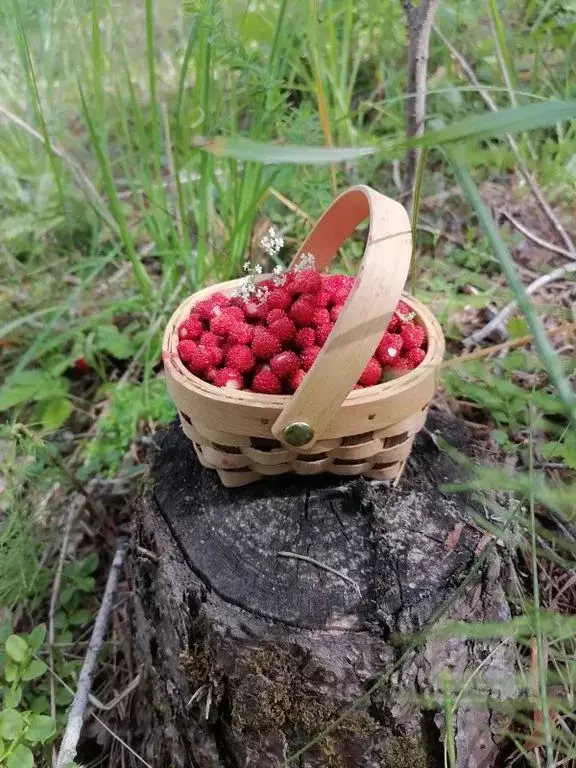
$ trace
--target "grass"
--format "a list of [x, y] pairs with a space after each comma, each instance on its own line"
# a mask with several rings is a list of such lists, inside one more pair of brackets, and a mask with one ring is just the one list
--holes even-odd
[[[165, 320], [182, 297], [205, 284], [240, 276], [245, 259], [259, 260], [258, 235], [271, 223], [285, 235], [285, 261], [336, 192], [361, 181], [397, 197], [392, 165], [404, 156], [405, 30], [400, 2], [275, 0], [265, 6], [197, 0], [129, 3], [124, 0], [11, 0], [0, 7], [0, 266], [4, 279], [0, 295], [0, 342], [3, 479], [0, 509], [0, 622], [11, 616], [22, 633], [45, 621], [68, 495], [96, 478], [138, 477], [146, 436], [174, 415], [161, 378], [161, 339]], [[519, 614], [531, 618], [527, 634], [517, 635], [521, 673], [527, 675], [517, 707], [517, 727], [509, 737], [525, 761], [557, 766], [576, 759], [570, 702], [573, 675], [564, 628], [548, 619], [564, 583], [575, 562], [572, 539], [576, 458], [573, 339], [545, 333], [558, 323], [571, 320], [565, 282], [529, 300], [522, 290], [530, 275], [549, 270], [547, 258], [526, 248], [524, 238], [500, 221], [498, 208], [510, 209], [546, 240], [556, 236], [524, 186], [504, 134], [513, 132], [521, 155], [569, 232], [576, 202], [576, 65], [573, 3], [445, 1], [440, 6], [436, 24], [473, 67], [480, 86], [470, 84], [438, 35], [431, 36], [427, 122], [412, 225], [419, 236], [413, 259], [412, 284], [444, 324], [450, 357], [463, 352], [463, 338], [486, 319], [486, 308], [517, 298], [521, 310], [507, 325], [512, 338], [530, 332], [535, 342], [503, 355], [453, 366], [443, 374], [443, 392], [453, 411], [504, 460], [517, 462], [513, 477], [497, 468], [481, 468], [473, 488], [500, 487], [527, 501], [530, 511], [517, 522], [518, 538], [492, 526], [509, 546], [520, 573]], [[90, 518], [92, 536], [81, 534], [79, 548], [66, 554], [69, 567], [96, 546], [108, 553], [106, 530], [115, 515], [111, 508], [106, 521]], [[79, 591], [70, 615], [93, 608], [106, 563], [105, 556], [93, 590]], [[452, 712], [464, 694], [451, 679], [443, 703], [449, 734]], [[564, 686], [564, 706], [553, 721], [547, 694], [558, 678]], [[355, 269], [360, 255], [359, 242], [343, 248], [340, 269]], [[487, 113], [478, 87], [490, 94], [499, 109]], [[66, 620], [67, 641], [75, 644], [82, 633]], [[527, 662], [526, 643], [534, 639], [535, 674]], [[447, 739], [446, 762], [454, 765], [454, 742]], [[529, 574], [523, 574], [522, 555], [529, 556]], [[55, 501], [55, 512], [38, 515]], [[515, 627], [499, 626], [499, 636]]]

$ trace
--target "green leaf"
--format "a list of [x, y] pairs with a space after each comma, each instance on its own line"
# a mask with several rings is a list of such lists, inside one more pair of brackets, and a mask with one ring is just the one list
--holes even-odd
[[215, 155], [246, 161], [254, 161], [264, 164], [328, 164], [353, 160], [363, 156], [372, 155], [377, 151], [377, 147], [359, 147], [329, 148], [321, 146], [305, 146], [282, 144], [276, 144], [255, 141], [242, 137], [219, 137], [211, 139], [196, 137], [193, 142], [197, 148]]
[[13, 633], [12, 628], [12, 623], [9, 617], [4, 623], [0, 625], [0, 644], [4, 644], [7, 638]]
[[59, 688], [56, 692], [55, 698], [56, 702], [59, 706], [65, 706], [70, 703], [73, 697], [71, 693], [67, 690], [63, 688]]
[[30, 708], [32, 712], [39, 714], [43, 714], [50, 711], [50, 703], [48, 697], [44, 695], [39, 695], [41, 696], [37, 696], [32, 700]]
[[41, 676], [46, 672], [48, 668], [46, 664], [39, 659], [32, 659], [24, 671], [22, 675], [22, 681], [28, 681], [33, 680]]
[[571, 430], [566, 437], [563, 447], [563, 458], [569, 468], [576, 469], [576, 430]]
[[37, 652], [42, 646], [45, 640], [47, 631], [45, 623], [41, 623], [32, 630], [27, 637], [27, 641], [28, 645], [33, 653]]
[[7, 682], [12, 683], [17, 679], [18, 675], [19, 667], [15, 664], [10, 661], [5, 664], [4, 669], [4, 676]]
[[122, 360], [131, 357], [134, 351], [132, 341], [120, 332], [114, 324], [105, 324], [98, 327], [96, 331], [95, 338], [96, 348], [107, 352], [114, 357]]
[[19, 736], [23, 726], [23, 719], [19, 712], [14, 709], [7, 708], [0, 712], [0, 737], [6, 740], [15, 740]]
[[440, 146], [466, 139], [472, 139], [476, 140], [529, 130], [567, 120], [573, 120], [576, 116], [576, 101], [550, 100], [531, 104], [478, 114], [472, 114], [439, 130], [426, 132], [422, 137], [408, 141], [408, 145], [433, 146]]
[[16, 663], [21, 663], [28, 657], [29, 649], [25, 639], [18, 635], [13, 634], [8, 637], [5, 644], [5, 650], [9, 657]]
[[44, 742], [53, 736], [56, 730], [56, 723], [52, 718], [46, 715], [34, 714], [29, 718], [28, 728], [26, 734], [26, 739], [31, 742]]
[[56, 629], [62, 629], [67, 626], [68, 622], [68, 617], [65, 611], [60, 610], [55, 613], [54, 618], [54, 625]]
[[92, 615], [90, 611], [86, 609], [80, 609], [72, 614], [69, 618], [70, 624], [77, 626], [83, 625], [89, 621]]
[[529, 330], [526, 321], [521, 317], [512, 316], [509, 320], [506, 325], [507, 329], [510, 334], [512, 338], [518, 338], [528, 334]]
[[19, 744], [8, 758], [7, 761], [7, 768], [33, 768], [34, 764], [34, 759], [33, 754], [29, 748], [21, 744]]
[[78, 588], [85, 592], [89, 592], [93, 590], [95, 585], [95, 579], [90, 576], [82, 577], [79, 579], [77, 584]]
[[40, 417], [41, 422], [43, 427], [48, 430], [55, 430], [62, 426], [72, 411], [72, 404], [68, 398], [60, 397], [49, 401], [42, 410]]
[[63, 379], [53, 377], [41, 370], [22, 371], [16, 376], [9, 378], [0, 390], [0, 412], [21, 404], [50, 398], [66, 393], [67, 385]]
[[5, 745], [4, 740], [0, 738], [0, 759], [4, 753], [5, 749]]
[[81, 566], [81, 570], [83, 574], [89, 575], [93, 573], [97, 568], [99, 563], [99, 558], [98, 553], [91, 553], [82, 561]]
[[22, 689], [20, 685], [19, 685], [14, 688], [5, 689], [4, 692], [3, 699], [4, 707], [8, 709], [14, 709], [18, 707], [22, 698]]
[[60, 594], [60, 603], [65, 606], [71, 599], [75, 593], [76, 589], [75, 586], [70, 586], [63, 588]]

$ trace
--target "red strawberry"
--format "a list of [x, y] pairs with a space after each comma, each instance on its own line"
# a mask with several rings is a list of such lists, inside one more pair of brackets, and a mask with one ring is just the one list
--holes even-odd
[[208, 298], [198, 303], [194, 308], [194, 312], [202, 319], [208, 321], [212, 318], [213, 315], [217, 313], [216, 308], [224, 307], [228, 305], [229, 299], [221, 293], [215, 293]]
[[411, 365], [414, 368], [420, 365], [426, 357], [426, 353], [423, 349], [419, 348], [412, 348], [407, 351], [405, 358]]
[[332, 296], [330, 292], [324, 287], [314, 295], [314, 302], [317, 307], [322, 308], [326, 308], [332, 301]]
[[314, 312], [311, 323], [314, 326], [318, 327], [323, 324], [330, 323], [330, 314], [328, 310], [324, 308], [316, 308]]
[[306, 371], [300, 369], [293, 373], [290, 377], [288, 381], [288, 387], [289, 391], [294, 392], [299, 387], [306, 375]]
[[74, 370], [81, 375], [85, 375], [90, 371], [90, 367], [88, 363], [85, 359], [81, 357], [75, 360], [74, 365]]
[[344, 304], [355, 283], [355, 279], [344, 275], [331, 275], [327, 282], [326, 289], [330, 292], [333, 304]]
[[402, 326], [402, 322], [399, 316], [395, 313], [394, 313], [387, 327], [387, 331], [394, 334], [399, 333]]
[[333, 328], [333, 323], [330, 322], [319, 325], [316, 330], [316, 344], [321, 347], [324, 345]]
[[296, 333], [296, 327], [293, 321], [289, 317], [285, 316], [269, 324], [269, 331], [281, 342], [286, 342], [292, 340]]
[[222, 308], [222, 313], [236, 320], [240, 321], [244, 321], [245, 317], [244, 310], [238, 306], [234, 306], [230, 305]]
[[245, 315], [248, 320], [255, 321], [261, 320], [265, 318], [267, 309], [266, 305], [255, 300], [251, 300], [245, 304], [244, 308], [245, 312]]
[[227, 388], [237, 390], [242, 389], [244, 385], [244, 380], [240, 373], [236, 370], [228, 368], [223, 368], [215, 372], [212, 378], [212, 382], [216, 387]]
[[281, 286], [270, 291], [266, 299], [266, 305], [268, 310], [272, 310], [276, 309], [285, 310], [292, 304], [292, 297], [286, 289]]
[[210, 330], [215, 334], [222, 336], [226, 336], [234, 324], [238, 322], [238, 318], [231, 316], [226, 312], [221, 312], [213, 316], [210, 321]]
[[228, 340], [234, 344], [247, 344], [251, 341], [254, 331], [254, 327], [245, 322], [236, 321], [231, 324], [228, 334]]
[[289, 291], [293, 294], [315, 294], [321, 290], [322, 286], [322, 279], [318, 271], [314, 269], [302, 269], [294, 272], [294, 276], [289, 286]]
[[208, 356], [212, 365], [216, 367], [222, 364], [224, 357], [224, 351], [220, 347], [216, 346], [200, 345], [199, 348], [204, 350]]
[[395, 311], [402, 321], [412, 320], [415, 314], [408, 304], [402, 300], [400, 300], [397, 305]]
[[241, 373], [246, 373], [253, 369], [256, 361], [254, 354], [248, 346], [242, 345], [234, 345], [228, 351], [226, 355], [226, 366]]
[[267, 325], [269, 325], [274, 322], [278, 320], [287, 316], [285, 311], [279, 308], [275, 308], [269, 311], [266, 318]]
[[316, 359], [321, 350], [320, 347], [314, 346], [305, 349], [300, 353], [301, 368], [306, 371], [310, 370]]
[[330, 311], [330, 317], [332, 322], [336, 322], [340, 314], [344, 307], [344, 304], [338, 304], [334, 306], [333, 306], [331, 310]]
[[199, 342], [200, 344], [206, 346], [216, 346], [214, 347], [220, 346], [221, 339], [213, 332], [208, 331], [201, 334]]
[[266, 394], [277, 394], [281, 393], [281, 384], [279, 378], [270, 370], [263, 369], [254, 376], [252, 383], [252, 390], [259, 393]]
[[[408, 372], [413, 369], [412, 364], [404, 357], [400, 357], [395, 360], [393, 364], [388, 368], [387, 373], [391, 375], [392, 378], [396, 378]], [[390, 378], [387, 374], [386, 378]]]
[[265, 360], [269, 360], [273, 356], [281, 351], [281, 343], [275, 335], [263, 327], [257, 326], [254, 331], [254, 335], [251, 344], [252, 350], [257, 358]]
[[193, 373], [201, 373], [206, 371], [210, 368], [212, 364], [209, 352], [211, 348], [198, 346], [195, 342], [188, 340], [184, 340], [178, 343], [178, 354], [182, 360]]
[[310, 324], [314, 315], [315, 308], [311, 302], [305, 297], [300, 297], [295, 301], [290, 310], [290, 316], [298, 326], [306, 326]]
[[316, 341], [316, 335], [314, 329], [309, 327], [305, 327], [300, 329], [296, 334], [294, 341], [296, 347], [300, 349], [304, 349], [309, 348], [315, 345]]
[[197, 340], [201, 335], [204, 329], [202, 322], [197, 317], [191, 316], [179, 326], [178, 335], [180, 340], [187, 339]]
[[380, 382], [382, 374], [382, 369], [380, 363], [375, 358], [371, 358], [360, 377], [357, 384], [367, 387], [374, 386]]
[[382, 365], [391, 365], [398, 358], [403, 345], [403, 340], [400, 334], [391, 333], [387, 331], [383, 335], [375, 354], [375, 356]]
[[410, 322], [406, 322], [402, 327], [401, 332], [400, 331], [404, 344], [404, 348], [407, 349], [418, 348], [422, 346], [426, 340], [426, 332], [422, 327]]
[[293, 374], [299, 369], [300, 361], [296, 353], [292, 351], [284, 351], [271, 358], [270, 363], [270, 370], [280, 378], [284, 378]]

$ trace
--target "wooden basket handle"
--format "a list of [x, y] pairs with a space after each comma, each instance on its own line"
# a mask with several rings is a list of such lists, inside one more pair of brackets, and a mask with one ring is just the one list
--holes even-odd
[[318, 271], [325, 269], [332, 261], [343, 243], [363, 220], [370, 218], [370, 226], [357, 281], [325, 344], [311, 369], [272, 426], [273, 436], [290, 447], [310, 448], [330, 423], [373, 355], [397, 305], [408, 274], [411, 257], [411, 227], [406, 209], [399, 203], [364, 185], [350, 188], [336, 199], [319, 220], [299, 250], [290, 267], [296, 266], [304, 254], [312, 253]]

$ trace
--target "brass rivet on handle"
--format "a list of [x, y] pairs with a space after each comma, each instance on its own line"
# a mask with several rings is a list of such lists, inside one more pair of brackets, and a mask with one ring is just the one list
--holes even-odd
[[310, 442], [314, 436], [314, 432], [311, 426], [305, 422], [295, 422], [284, 427], [283, 434], [284, 441], [292, 446], [299, 447], [303, 446]]

